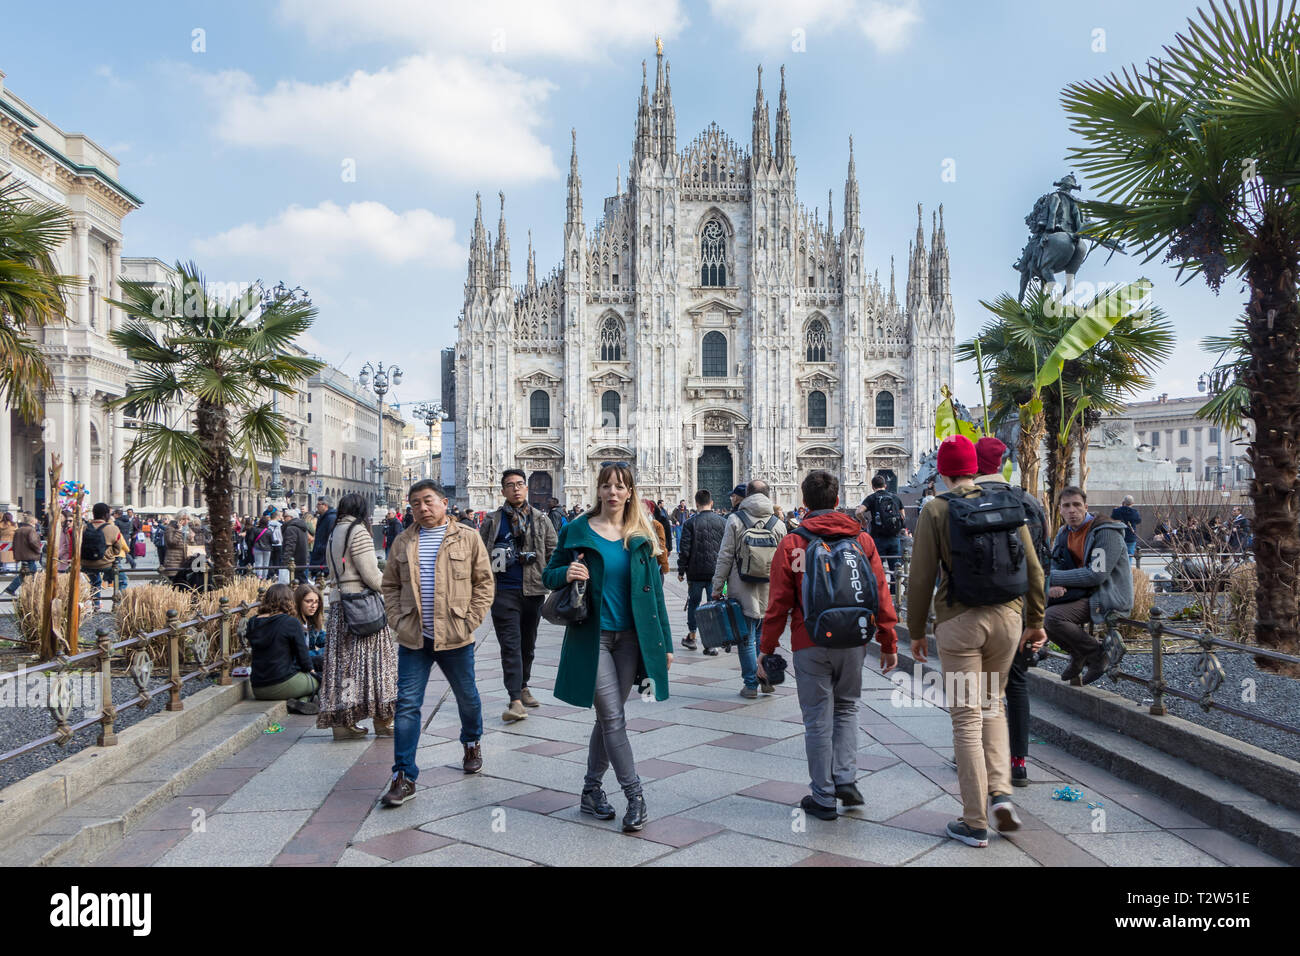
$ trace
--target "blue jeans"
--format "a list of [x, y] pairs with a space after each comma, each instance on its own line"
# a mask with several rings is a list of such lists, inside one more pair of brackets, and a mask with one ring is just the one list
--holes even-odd
[[[15, 575], [9, 586], [6, 588], [5, 593], [10, 594], [16, 594], [22, 583], [23, 577], [21, 573]], [[33, 560], [19, 562], [25, 566], [30, 574], [35, 574], [37, 570], [37, 561]]]
[[421, 730], [421, 710], [432, 666], [436, 661], [450, 684], [456, 700], [461, 722], [461, 744], [475, 743], [481, 738], [483, 730], [481, 704], [475, 681], [473, 642], [450, 651], [434, 651], [432, 640], [426, 637], [423, 647], [418, 651], [399, 645], [398, 652], [397, 700], [394, 728], [394, 773], [402, 772], [412, 781], [416, 780], [419, 772], [415, 762]]
[[741, 639], [738, 645], [738, 654], [743, 683], [746, 688], [756, 688], [758, 684], [757, 671], [757, 651], [761, 634], [762, 619], [745, 616], [745, 620], [749, 628], [748, 636]]
[[100, 604], [100, 590], [104, 582], [104, 576], [106, 573], [112, 575], [112, 569], [99, 569], [83, 568], [82, 573], [86, 575], [91, 586], [91, 594], [93, 602], [93, 608], [98, 611]]
[[688, 581], [687, 623], [689, 632], [693, 634], [697, 631], [696, 611], [700, 603], [702, 603], [708, 595], [709, 581]]

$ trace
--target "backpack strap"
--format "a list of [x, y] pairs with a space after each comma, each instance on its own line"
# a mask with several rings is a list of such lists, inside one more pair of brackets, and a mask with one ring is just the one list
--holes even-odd
[[[343, 567], [346, 568], [346, 559], [350, 543], [350, 539], [356, 527], [359, 524], [359, 520], [354, 519], [344, 539], [343, 558]], [[335, 581], [338, 582], [341, 576], [337, 569], [335, 571]], [[332, 557], [332, 550], [327, 548], [327, 558]]]

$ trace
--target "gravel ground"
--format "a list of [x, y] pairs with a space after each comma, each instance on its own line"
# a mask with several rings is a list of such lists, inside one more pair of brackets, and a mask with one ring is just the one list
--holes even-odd
[[[1225, 672], [1225, 677], [1214, 697], [1218, 703], [1280, 722], [1300, 726], [1300, 680], [1259, 671], [1251, 655], [1221, 649], [1216, 655]], [[1166, 695], [1164, 699], [1169, 713], [1284, 757], [1300, 761], [1300, 736], [1215, 710], [1206, 713], [1197, 703]], [[1164, 679], [1170, 687], [1189, 693], [1200, 694], [1196, 671], [1200, 652], [1163, 654]], [[1120, 694], [1140, 704], [1150, 705], [1150, 691], [1143, 685], [1127, 680], [1114, 682], [1104, 676], [1094, 686]], [[1123, 671], [1149, 679], [1152, 673], [1151, 654], [1129, 650], [1120, 666]], [[1039, 665], [1041, 669], [1060, 673], [1066, 661], [1053, 658]], [[1242, 700], [1250, 681], [1254, 681], [1254, 700]]]
[[[33, 686], [39, 674], [28, 679], [20, 701], [16, 689], [6, 686], [14, 681], [0, 682], [0, 752], [6, 752], [54, 731], [55, 723], [48, 709], [42, 702], [46, 696], [44, 684], [36, 707], [16, 706], [32, 699], [29, 695], [37, 693]], [[97, 724], [77, 732], [66, 747], [50, 744], [0, 765], [0, 787], [4, 787], [33, 773], [48, 767], [88, 746], [95, 746], [99, 731]], [[169, 695], [162, 694], [154, 698], [145, 709], [124, 705], [137, 698], [138, 690], [130, 676], [113, 677], [113, 698], [119, 712], [113, 726], [119, 731], [164, 708]], [[75, 723], [100, 710], [97, 698], [89, 711], [80, 706], [83, 699], [89, 701], [99, 693], [99, 671], [79, 671], [74, 677], [75, 704], [70, 722]], [[82, 649], [93, 648], [96, 629], [101, 626], [113, 629], [113, 615], [102, 613], [84, 620], [80, 629]], [[11, 671], [31, 662], [31, 656], [25, 652], [14, 648], [0, 655], [0, 670]], [[182, 697], [212, 685], [211, 678], [195, 678], [182, 686]], [[0, 640], [17, 634], [12, 617], [0, 614]], [[166, 683], [166, 666], [156, 668], [149, 687], [153, 689]]]

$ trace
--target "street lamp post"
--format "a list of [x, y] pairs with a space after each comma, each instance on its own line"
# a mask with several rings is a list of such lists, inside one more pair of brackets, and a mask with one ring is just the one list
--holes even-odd
[[422, 402], [415, 406], [413, 410], [416, 416], [422, 419], [428, 427], [429, 431], [429, 478], [437, 480], [433, 473], [433, 448], [432, 441], [434, 424], [442, 419], [442, 411], [440, 402]]
[[[1223, 427], [1215, 425], [1216, 435], [1216, 485], [1219, 490], [1223, 490], [1223, 474], [1227, 471], [1223, 464]], [[1206, 373], [1202, 373], [1198, 379], [1198, 391], [1205, 393], [1212, 399], [1217, 395], [1212, 377]]]
[[[263, 316], [267, 310], [278, 304], [307, 299], [307, 293], [300, 286], [289, 290], [281, 280], [271, 290], [263, 289], [261, 297], [261, 312]], [[271, 504], [277, 508], [284, 508], [284, 488], [281, 475], [281, 457], [279, 451], [273, 451], [271, 463], [271, 478], [268, 494]], [[272, 391], [272, 413], [279, 414], [279, 391]]]
[[386, 369], [382, 362], [378, 363], [377, 368], [368, 362], [360, 370], [359, 381], [363, 388], [370, 387], [379, 400], [379, 452], [377, 467], [380, 505], [387, 507], [387, 492], [385, 480], [386, 470], [383, 455], [383, 427], [384, 397], [390, 389], [390, 376], [392, 386], [400, 385], [403, 374], [401, 368], [394, 365]]

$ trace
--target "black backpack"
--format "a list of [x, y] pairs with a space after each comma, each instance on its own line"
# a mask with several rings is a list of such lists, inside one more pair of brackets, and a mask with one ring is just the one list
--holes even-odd
[[813, 645], [832, 648], [858, 647], [869, 643], [875, 635], [878, 606], [878, 590], [870, 561], [856, 535], [842, 536], [824, 539], [801, 526], [793, 531], [807, 541], [801, 595], [801, 605], [808, 636]]
[[947, 604], [959, 603], [973, 607], [1003, 604], [1026, 594], [1029, 586], [1026, 553], [1018, 531], [1026, 522], [1025, 510], [1019, 497], [1010, 489], [984, 486], [980, 496], [967, 498], [959, 492], [951, 492], [938, 496], [948, 501], [951, 566], [947, 567]]
[[1001, 482], [979, 482], [980, 486], [986, 489], [1008, 490], [1019, 499], [1024, 509], [1026, 522], [1041, 566], [1045, 573], [1051, 566], [1051, 546], [1046, 537], [1047, 525], [1045, 512], [1039, 499], [1021, 487]]
[[902, 532], [904, 525], [899, 499], [890, 492], [877, 492], [868, 497], [867, 506], [872, 518], [869, 530], [873, 537], [896, 537]]
[[80, 548], [82, 561], [98, 562], [103, 559], [107, 550], [107, 541], [102, 529], [88, 522], [83, 529], [82, 539]]

